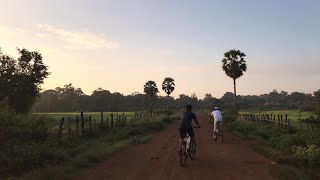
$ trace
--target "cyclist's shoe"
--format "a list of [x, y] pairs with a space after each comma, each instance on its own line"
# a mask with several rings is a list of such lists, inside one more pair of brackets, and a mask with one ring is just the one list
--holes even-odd
[[217, 136], [214, 136], [214, 140], [217, 140]]

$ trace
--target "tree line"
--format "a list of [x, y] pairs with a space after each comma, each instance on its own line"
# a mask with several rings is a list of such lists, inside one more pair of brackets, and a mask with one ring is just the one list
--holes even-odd
[[[33, 108], [33, 112], [63, 112], [86, 111], [108, 112], [121, 111], [145, 111], [150, 110], [150, 94], [136, 92], [129, 95], [124, 95], [118, 92], [113, 92], [99, 88], [95, 90], [89, 95], [84, 94], [81, 88], [75, 88], [72, 84], [68, 84], [63, 87], [58, 87], [54, 89], [41, 92], [40, 97], [37, 98]], [[305, 111], [316, 111], [316, 102], [320, 103], [320, 90], [315, 92], [314, 94], [308, 94], [301, 92], [295, 92], [289, 93], [285, 91], [281, 91], [273, 90], [272, 92], [260, 95], [238, 95], [237, 98], [238, 107], [242, 110], [272, 110], [291, 109]], [[152, 96], [153, 108], [154, 111], [161, 110], [165, 110], [169, 107], [170, 110], [179, 110], [187, 104], [192, 104], [196, 110], [205, 109], [212, 109], [217, 106], [224, 110], [227, 109], [233, 109], [234, 105], [234, 94], [231, 92], [226, 92], [221, 98], [217, 98], [209, 93], [205, 94], [205, 97], [201, 99], [194, 93], [190, 95], [180, 94], [179, 97], [175, 98], [168, 96], [157, 96], [156, 93]], [[152, 87], [157, 89], [155, 82]], [[316, 99], [317, 96], [318, 102]]]

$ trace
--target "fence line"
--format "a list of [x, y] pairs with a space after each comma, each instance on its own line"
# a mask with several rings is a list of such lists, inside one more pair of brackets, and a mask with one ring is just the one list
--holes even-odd
[[283, 115], [265, 114], [240, 114], [238, 118], [241, 120], [252, 121], [252, 122], [264, 124], [273, 126], [274, 127], [278, 127], [283, 130], [286, 131], [296, 130], [301, 131], [306, 131], [311, 132], [315, 130], [315, 127], [319, 127], [320, 123], [320, 118], [318, 117], [316, 118], [312, 116], [310, 118], [304, 119], [300, 119], [296, 122], [292, 121], [289, 119], [287, 114]]
[[143, 112], [135, 112], [133, 117], [130, 118], [123, 113], [122, 114], [116, 113], [111, 113], [109, 117], [106, 117], [106, 122], [105, 119], [104, 112], [100, 112], [100, 123], [97, 123], [97, 119], [91, 117], [91, 115], [85, 118], [84, 112], [80, 112], [80, 117], [75, 115], [75, 119], [68, 118], [62, 117], [55, 129], [49, 129], [49, 133], [53, 134], [57, 133], [60, 137], [64, 135], [75, 136], [90, 134], [99, 129], [109, 129], [118, 128], [122, 127], [129, 126], [133, 127], [138, 120], [142, 122], [148, 122], [156, 116], [165, 115], [164, 113], [160, 112], [149, 113]]

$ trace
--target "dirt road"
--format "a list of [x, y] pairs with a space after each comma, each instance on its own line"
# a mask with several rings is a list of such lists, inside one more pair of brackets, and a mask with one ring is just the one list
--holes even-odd
[[152, 141], [148, 143], [131, 147], [115, 155], [110, 159], [89, 169], [81, 174], [77, 179], [82, 180], [97, 179], [124, 180], [201, 180], [221, 180], [219, 179], [242, 180], [259, 180], [276, 179], [269, 174], [269, 168], [272, 162], [250, 149], [248, 141], [242, 139], [234, 136], [227, 132], [224, 133], [225, 140], [222, 145], [213, 141], [210, 132], [206, 118], [200, 117], [199, 121], [201, 125], [201, 129], [195, 129], [197, 140], [197, 153], [195, 161], [188, 159], [188, 167], [181, 167], [179, 163], [178, 155], [177, 151], [178, 147], [178, 133], [177, 126], [173, 125], [161, 132], [155, 133]]

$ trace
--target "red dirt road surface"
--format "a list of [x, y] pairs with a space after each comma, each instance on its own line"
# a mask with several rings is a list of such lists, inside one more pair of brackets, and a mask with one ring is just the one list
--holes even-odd
[[153, 140], [146, 144], [136, 145], [116, 154], [111, 158], [85, 171], [76, 179], [83, 180], [97, 180], [101, 179], [120, 180], [211, 180], [263, 180], [276, 179], [269, 174], [269, 169], [271, 165], [271, 161], [258, 154], [251, 149], [248, 141], [232, 135], [228, 132], [224, 132], [224, 143], [222, 144], [213, 141], [211, 134], [211, 130], [207, 121], [203, 116], [199, 120], [201, 127], [200, 129], [195, 129], [197, 144], [197, 152], [196, 157], [193, 161], [188, 158], [187, 167], [181, 167], [179, 163], [178, 148], [178, 140], [179, 136], [178, 132], [177, 125], [172, 125], [165, 130], [154, 134]]

